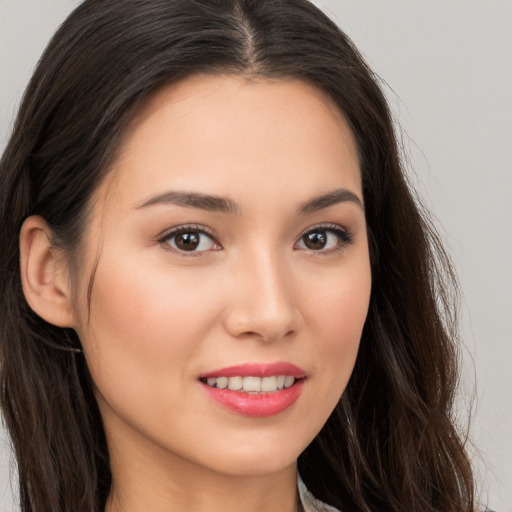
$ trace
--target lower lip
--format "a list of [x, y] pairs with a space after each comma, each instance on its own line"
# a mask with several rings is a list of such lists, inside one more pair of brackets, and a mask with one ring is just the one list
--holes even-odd
[[290, 387], [282, 390], [270, 393], [247, 393], [215, 388], [201, 382], [200, 384], [207, 395], [220, 405], [239, 414], [252, 417], [262, 418], [276, 415], [284, 411], [293, 405], [299, 397], [302, 391], [304, 379], [298, 381]]

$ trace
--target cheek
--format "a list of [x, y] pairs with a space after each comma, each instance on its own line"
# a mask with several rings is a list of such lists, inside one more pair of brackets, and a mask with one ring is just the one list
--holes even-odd
[[216, 290], [207, 288], [198, 276], [170, 272], [164, 273], [152, 267], [126, 261], [111, 265], [105, 256], [95, 276], [89, 322], [80, 334], [88, 359], [91, 372], [97, 383], [104, 380], [125, 379], [132, 381], [139, 376], [143, 386], [148, 388], [158, 376], [169, 374], [169, 363], [172, 362], [174, 377], [188, 368], [183, 362], [190, 360], [218, 315], [215, 302]]
[[342, 272], [339, 277], [324, 280], [318, 279], [311, 283], [311, 299], [309, 303], [309, 318], [306, 324], [311, 326], [311, 336], [317, 340], [313, 348], [318, 356], [319, 366], [317, 370], [319, 377], [322, 381], [325, 395], [329, 397], [329, 407], [334, 407], [346, 387], [355, 363], [359, 347], [361, 336], [368, 310], [371, 287], [371, 275], [369, 265], [363, 257], [359, 266], [351, 267], [351, 271]]
[[311, 276], [305, 288], [309, 296], [308, 310], [311, 317], [311, 321], [319, 330], [325, 334], [321, 339], [325, 339], [327, 345], [341, 346], [353, 340], [359, 340], [368, 310], [371, 287], [371, 272], [367, 254], [363, 253], [359, 259], [355, 253], [354, 262], [349, 262], [337, 271], [318, 272]]

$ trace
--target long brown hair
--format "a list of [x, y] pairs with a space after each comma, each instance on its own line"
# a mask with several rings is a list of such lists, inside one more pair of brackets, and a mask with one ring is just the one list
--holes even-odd
[[128, 124], [147, 99], [161, 87], [198, 72], [243, 74], [271, 78], [290, 77], [302, 79], [326, 92], [338, 106], [352, 128], [359, 150], [372, 264], [372, 292], [370, 306], [353, 375], [337, 407], [318, 436], [298, 459], [302, 478], [317, 497], [345, 511], [462, 512], [474, 511], [472, 471], [451, 412], [457, 377], [457, 355], [453, 273], [445, 253], [423, 210], [418, 206], [404, 176], [390, 113], [377, 79], [348, 38], [329, 18], [306, 0], [85, 0], [66, 20], [48, 46], [27, 89], [11, 137], [0, 164], [0, 311], [1, 405], [16, 455], [22, 512], [102, 512], [111, 484], [108, 449], [88, 370], [75, 332], [48, 324], [31, 311], [24, 298], [20, 279], [18, 238], [21, 225], [28, 216], [36, 214], [45, 218], [54, 233], [54, 242], [72, 255], [79, 252], [90, 197], [110, 167]]

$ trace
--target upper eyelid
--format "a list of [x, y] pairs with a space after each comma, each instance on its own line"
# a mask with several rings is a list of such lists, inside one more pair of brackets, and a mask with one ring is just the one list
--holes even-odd
[[[183, 224], [166, 229], [155, 237], [159, 239], [165, 238], [182, 231], [195, 231], [203, 233], [215, 239], [217, 238], [216, 233], [211, 229], [203, 225], [195, 224]], [[340, 230], [349, 233], [348, 229], [342, 225], [334, 223], [318, 223], [304, 229], [299, 236], [299, 238], [305, 234], [315, 229], [334, 230]]]
[[347, 234], [352, 234], [351, 230], [340, 224], [332, 223], [320, 223], [311, 226], [303, 230], [299, 238], [310, 232], [315, 230], [338, 231], [342, 231]]
[[202, 233], [210, 237], [218, 242], [215, 232], [206, 226], [193, 224], [183, 224], [166, 229], [156, 236], [157, 239], [161, 241], [167, 239], [176, 234], [183, 232], [190, 231], [194, 231]]
[[334, 223], [321, 223], [312, 226], [304, 230], [298, 239], [298, 241], [307, 234], [316, 231], [329, 231], [336, 234], [336, 235], [345, 238], [341, 241], [346, 244], [352, 243], [354, 239], [354, 232], [346, 227], [340, 224]]

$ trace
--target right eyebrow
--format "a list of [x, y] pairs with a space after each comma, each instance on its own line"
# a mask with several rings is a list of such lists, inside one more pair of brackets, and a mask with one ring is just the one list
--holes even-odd
[[175, 205], [201, 209], [209, 211], [213, 211], [232, 214], [240, 214], [240, 208], [235, 202], [230, 199], [219, 196], [191, 192], [173, 191], [166, 191], [166, 192], [150, 197], [140, 204], [136, 205], [136, 209], [144, 208], [155, 205], [164, 204], [173, 204]]

